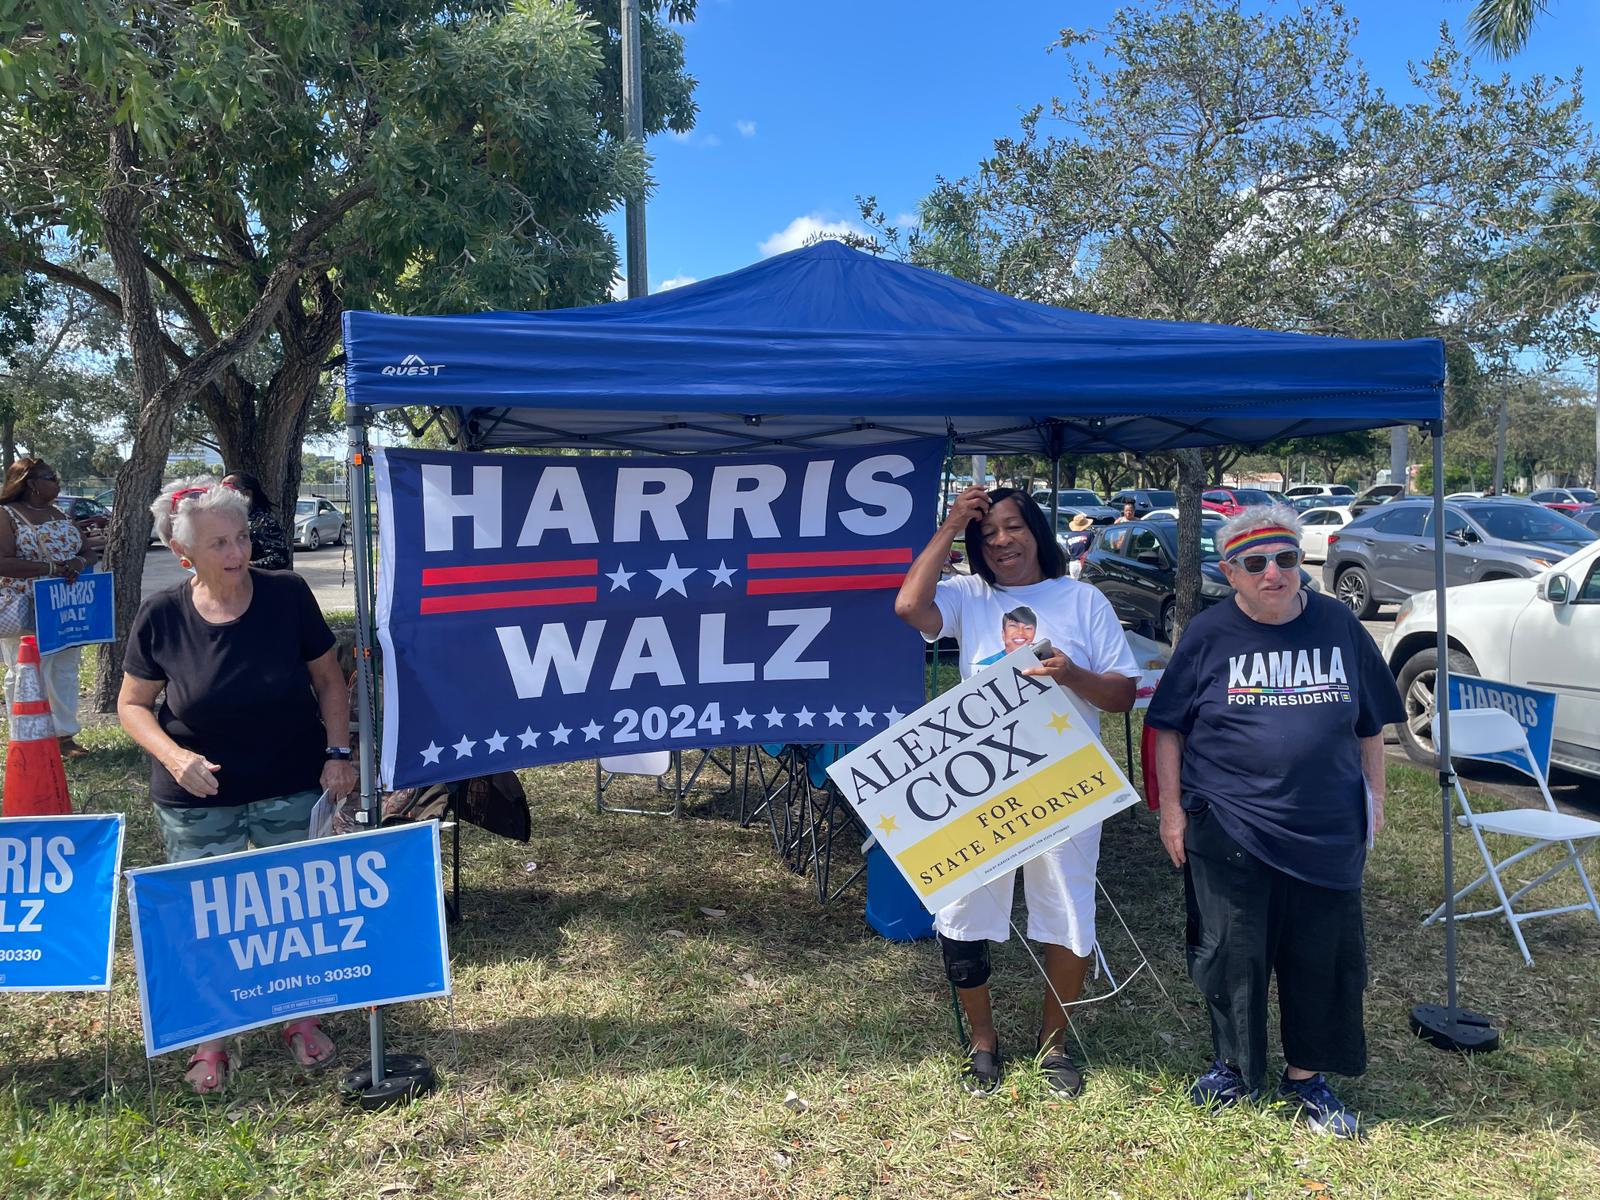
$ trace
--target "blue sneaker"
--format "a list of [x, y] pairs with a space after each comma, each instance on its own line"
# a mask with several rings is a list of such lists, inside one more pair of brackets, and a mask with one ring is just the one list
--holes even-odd
[[1251, 1099], [1251, 1093], [1238, 1070], [1231, 1064], [1219, 1059], [1214, 1061], [1210, 1069], [1196, 1080], [1190, 1089], [1190, 1099], [1196, 1105], [1202, 1107], [1226, 1107], [1243, 1100]]
[[1313, 1132], [1343, 1139], [1353, 1139], [1359, 1137], [1359, 1120], [1357, 1115], [1346, 1108], [1321, 1073], [1304, 1080], [1291, 1080], [1285, 1072], [1278, 1089], [1279, 1098], [1299, 1104]]

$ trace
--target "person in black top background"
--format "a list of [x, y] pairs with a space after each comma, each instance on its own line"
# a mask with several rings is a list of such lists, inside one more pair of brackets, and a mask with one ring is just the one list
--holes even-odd
[[[252, 569], [245, 495], [206, 477], [170, 485], [152, 505], [157, 535], [194, 575], [144, 600], [129, 632], [117, 709], [122, 728], [151, 756], [151, 793], [170, 861], [186, 861], [304, 840], [312, 808], [323, 791], [342, 798], [357, 786], [349, 744], [347, 691], [335, 654], [335, 640], [305, 580], [293, 573]], [[315, 1017], [307, 1016], [285, 1025], [282, 1038], [301, 1067], [317, 1067], [332, 1061], [337, 1051]], [[198, 1094], [221, 1091], [230, 1063], [221, 1038], [198, 1046], [186, 1078]]]
[[1217, 604], [1188, 624], [1152, 700], [1146, 722], [1156, 729], [1161, 839], [1172, 861], [1185, 871], [1189, 971], [1210, 1012], [1215, 1062], [1190, 1090], [1197, 1105], [1227, 1105], [1259, 1092], [1265, 1068], [1268, 987], [1276, 974], [1286, 1068], [1277, 1094], [1299, 1105], [1314, 1130], [1341, 1137], [1356, 1137], [1359, 1119], [1338, 1099], [1322, 1073], [1361, 1074], [1367, 1062], [1362, 1010], [1367, 971], [1360, 889], [1368, 846], [1383, 826], [1384, 726], [1404, 718], [1395, 682], [1371, 636], [1342, 604], [1299, 587], [1299, 525], [1293, 510], [1274, 505], [1246, 508], [1218, 530], [1222, 570], [1235, 592], [1234, 603]]
[[231, 472], [223, 478], [223, 484], [243, 494], [249, 503], [248, 525], [252, 549], [250, 565], [265, 570], [288, 570], [291, 566], [287, 536], [257, 478], [247, 472]]

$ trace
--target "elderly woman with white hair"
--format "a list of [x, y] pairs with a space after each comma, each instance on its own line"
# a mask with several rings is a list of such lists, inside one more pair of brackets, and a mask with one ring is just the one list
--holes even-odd
[[1339, 1137], [1356, 1137], [1359, 1119], [1336, 1096], [1323, 1073], [1359, 1075], [1367, 1065], [1362, 1006], [1367, 971], [1360, 889], [1367, 851], [1383, 822], [1384, 770], [1383, 728], [1404, 716], [1396, 685], [1372, 638], [1342, 604], [1300, 588], [1300, 528], [1295, 512], [1282, 505], [1246, 507], [1218, 530], [1222, 571], [1234, 590], [1234, 602], [1218, 604], [1197, 616], [1185, 630], [1146, 715], [1157, 732], [1156, 764], [1160, 795], [1160, 837], [1173, 863], [1186, 873], [1188, 970], [1209, 1008], [1215, 1061], [1190, 1090], [1195, 1104], [1217, 1107], [1258, 1095], [1265, 1075], [1268, 984], [1276, 974], [1285, 1069], [1276, 1094], [1303, 1110], [1313, 1130]]
[[[152, 506], [157, 535], [192, 575], [143, 601], [129, 634], [117, 712], [123, 728], [152, 757], [151, 792], [169, 861], [188, 861], [306, 838], [311, 811], [323, 790], [342, 797], [357, 784], [349, 747], [347, 691], [335, 657], [334, 638], [305, 580], [293, 573], [252, 569], [247, 497], [208, 477], [170, 484]], [[301, 1067], [323, 1067], [337, 1055], [333, 1044], [314, 1017], [289, 1022], [281, 1036]], [[230, 1063], [222, 1040], [202, 1044], [189, 1062], [188, 1080], [198, 1094], [221, 1091], [227, 1079]]]

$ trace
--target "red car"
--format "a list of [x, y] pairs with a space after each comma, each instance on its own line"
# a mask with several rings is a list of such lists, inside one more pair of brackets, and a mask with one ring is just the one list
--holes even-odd
[[1558, 488], [1536, 491], [1530, 494], [1528, 498], [1552, 510], [1571, 516], [1585, 505], [1594, 502], [1596, 494], [1592, 489], [1578, 488]]
[[1202, 493], [1201, 501], [1203, 510], [1219, 513], [1225, 516], [1232, 516], [1247, 507], [1274, 503], [1274, 498], [1264, 491], [1258, 489], [1242, 488], [1211, 488]]

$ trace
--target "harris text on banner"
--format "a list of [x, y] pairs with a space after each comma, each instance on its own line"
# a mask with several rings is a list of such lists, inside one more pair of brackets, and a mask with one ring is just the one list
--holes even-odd
[[1021, 673], [1039, 660], [1025, 647], [969, 678], [828, 767], [828, 774], [931, 912], [937, 910], [1139, 800], [1137, 794], [1068, 697], [1052, 679]]
[[[1510, 684], [1452, 672], [1449, 676], [1450, 709], [1499, 708], [1513, 716], [1524, 729], [1530, 750], [1542, 773], [1548, 778], [1558, 697], [1554, 692]], [[1482, 755], [1482, 757], [1507, 763], [1525, 771], [1526, 761], [1519, 751]]]
[[377, 618], [384, 657], [383, 779], [392, 786], [423, 784], [508, 768], [607, 755], [763, 741], [855, 741], [887, 727], [922, 697], [920, 639], [893, 614], [893, 600], [908, 567], [934, 527], [941, 441], [858, 448], [702, 458], [540, 457], [388, 450], [376, 454], [382, 566]]
[[185, 1045], [300, 1016], [447, 995], [450, 985], [437, 823], [426, 823], [128, 871], [129, 902], [147, 1055], [154, 1056]]
[[115, 641], [114, 596], [114, 576], [106, 570], [86, 570], [71, 582], [63, 578], [44, 578], [35, 580], [33, 584], [39, 648], [41, 654], [51, 654], [67, 648]]
[[0, 820], [0, 991], [106, 990], [110, 985], [116, 914], [117, 879], [123, 842], [124, 819], [121, 814], [48, 816]]

